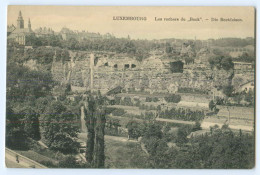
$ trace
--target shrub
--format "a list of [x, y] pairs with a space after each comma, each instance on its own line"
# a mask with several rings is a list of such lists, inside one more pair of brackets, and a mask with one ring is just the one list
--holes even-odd
[[232, 96], [233, 90], [234, 92], [234, 87], [231, 85], [227, 85], [229, 86], [224, 86], [223, 89], [223, 93], [227, 96], [229, 97]]
[[115, 97], [115, 105], [120, 105], [121, 97]]
[[165, 100], [170, 103], [176, 103], [180, 102], [181, 98], [181, 97], [182, 96], [178, 95], [173, 94], [173, 95], [166, 97], [164, 97]]
[[58, 168], [90, 168], [89, 164], [81, 164], [76, 160], [75, 156], [69, 155], [71, 156], [68, 156], [63, 160], [60, 161], [58, 166], [60, 167]]
[[159, 113], [160, 118], [174, 119], [178, 120], [191, 121], [199, 121], [203, 120], [205, 115], [203, 111], [192, 111], [189, 109], [187, 110], [179, 108], [171, 108], [173, 109], [163, 111]]
[[51, 161], [46, 161], [42, 160], [44, 161], [40, 161], [38, 162], [45, 166], [49, 168], [57, 168], [58, 166]]
[[146, 102], [152, 102], [153, 100], [154, 99], [150, 97], [146, 97]]
[[153, 100], [153, 102], [158, 102], [160, 100], [156, 97], [154, 97]]
[[115, 116], [121, 116], [125, 114], [126, 113], [124, 109], [118, 108], [120, 109], [114, 109], [116, 110], [112, 111], [112, 115]]
[[121, 105], [129, 106], [133, 106], [133, 104], [130, 97], [125, 97], [123, 101], [122, 100]]

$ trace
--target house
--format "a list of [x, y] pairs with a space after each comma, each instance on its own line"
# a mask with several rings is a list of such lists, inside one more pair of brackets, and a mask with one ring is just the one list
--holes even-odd
[[240, 92], [244, 92], [243, 91], [248, 93], [250, 91], [254, 91], [254, 81], [250, 81], [248, 82], [243, 84], [238, 87], [240, 88], [238, 88]]
[[249, 72], [254, 71], [254, 65], [252, 63], [242, 62], [233, 62], [234, 64], [234, 70], [237, 72], [243, 71], [244, 72]]
[[187, 137], [188, 139], [201, 136], [205, 136], [207, 133], [209, 136], [210, 132], [209, 130], [199, 130], [197, 131], [191, 132]]
[[37, 37], [41, 37], [50, 36], [55, 34], [55, 32], [50, 28], [42, 27], [44, 28], [41, 27], [39, 28], [35, 30], [34, 29], [35, 34]]
[[[79, 32], [81, 31], [74, 31], [69, 29], [65, 27], [63, 27], [60, 32], [61, 35], [63, 40], [75, 39], [79, 41], [86, 40], [84, 39], [91, 40], [102, 39], [102, 35], [98, 33], [87, 32], [83, 31]], [[105, 38], [109, 38], [110, 36], [107, 34], [106, 33]]]

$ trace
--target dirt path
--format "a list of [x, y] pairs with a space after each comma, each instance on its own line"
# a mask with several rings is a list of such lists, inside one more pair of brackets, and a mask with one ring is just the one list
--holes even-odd
[[[125, 137], [113, 136], [105, 135], [105, 140], [111, 140], [125, 142], [131, 142], [136, 143], [139, 141], [135, 140], [127, 140], [129, 139]], [[80, 140], [85, 141], [87, 138], [87, 133], [79, 133], [78, 136]]]
[[177, 120], [171, 119], [157, 118], [156, 117], [156, 121], [160, 121], [165, 122], [174, 123], [187, 124], [192, 125], [196, 123], [192, 121], [190, 121]]

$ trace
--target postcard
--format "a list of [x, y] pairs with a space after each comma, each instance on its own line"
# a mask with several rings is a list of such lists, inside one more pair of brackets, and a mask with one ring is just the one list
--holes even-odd
[[255, 7], [179, 7], [97, 6], [32, 6], [12, 5], [8, 7], [7, 34], [6, 125], [6, 137], [5, 159], [7, 168], [87, 168], [126, 169], [250, 169], [255, 167], [255, 46]]

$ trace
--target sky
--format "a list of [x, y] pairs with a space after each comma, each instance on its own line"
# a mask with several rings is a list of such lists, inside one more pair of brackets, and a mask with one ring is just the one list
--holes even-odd
[[[14, 24], [16, 26], [16, 21], [20, 10], [21, 10], [25, 23], [25, 27], [27, 27], [29, 18], [30, 18], [33, 30], [40, 27], [49, 27], [58, 32], [60, 31], [63, 26], [73, 30], [94, 32], [103, 34], [108, 33], [114, 34], [117, 37], [127, 37], [129, 34], [132, 39], [161, 39], [168, 38], [191, 39], [200, 39], [202, 40], [211, 38], [215, 39], [229, 37], [237, 37], [241, 38], [250, 37], [254, 37], [255, 21], [255, 12], [253, 7], [143, 7], [138, 7], [132, 6], [128, 7], [112, 6], [108, 7], [96, 6], [8, 6], [8, 17], [7, 21], [8, 25]], [[147, 21], [114, 20], [112, 18], [117, 16], [138, 17], [146, 17]], [[220, 21], [220, 18], [234, 18], [239, 19], [239, 21], [227, 22]], [[165, 21], [164, 18], [180, 19], [178, 21]], [[197, 19], [200, 21], [189, 21], [190, 17]], [[219, 20], [217, 21], [212, 21], [212, 18]], [[185, 18], [185, 21], [181, 21], [181, 18]], [[162, 21], [154, 20], [161, 18]]]

